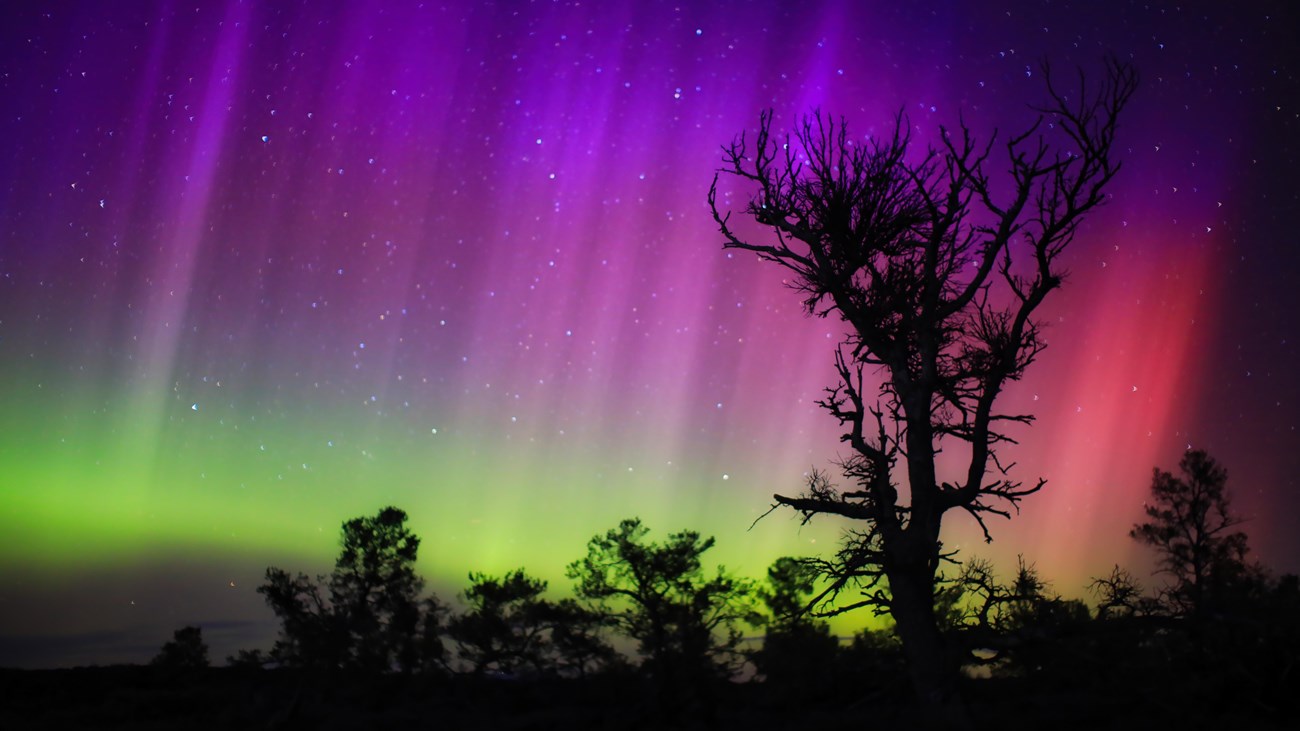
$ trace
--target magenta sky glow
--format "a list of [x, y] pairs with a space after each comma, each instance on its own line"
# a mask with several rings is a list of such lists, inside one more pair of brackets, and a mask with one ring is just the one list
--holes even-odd
[[[719, 537], [719, 557], [755, 576], [778, 554], [829, 548], [839, 526], [804, 529], [780, 514], [746, 530], [771, 497], [836, 455], [836, 425], [812, 404], [828, 380], [838, 323], [805, 318], [777, 268], [723, 250], [704, 199], [722, 145], [772, 107], [781, 127], [816, 107], [845, 118], [857, 136], [883, 133], [901, 108], [920, 143], [962, 114], [981, 135], [1025, 126], [1042, 91], [1041, 57], [1066, 74], [1112, 53], [1135, 62], [1145, 80], [1121, 134], [1125, 170], [1070, 252], [1070, 280], [1045, 308], [1050, 350], [1005, 400], [1040, 417], [1013, 455], [1020, 478], [1051, 481], [985, 548], [972, 525], [953, 520], [949, 542], [1005, 561], [1023, 552], [1067, 595], [1082, 596], [1086, 578], [1120, 562], [1145, 573], [1149, 562], [1128, 537], [1156, 465], [1171, 470], [1187, 445], [1206, 447], [1227, 466], [1258, 557], [1279, 570], [1300, 571], [1294, 524], [1300, 455], [1296, 426], [1297, 208], [1294, 13], [1279, 3], [1158, 8], [1126, 3], [675, 3], [302, 3], [228, 2], [30, 3], [0, 11], [0, 183], [0, 496], [1, 566], [39, 579], [4, 594], [0, 665], [144, 659], [175, 627], [194, 621], [227, 628], [213, 652], [268, 643], [274, 628], [252, 589], [266, 564], [326, 567], [340, 521], [394, 502], [412, 514], [430, 584], [450, 597], [467, 571], [526, 567], [564, 590], [563, 568], [589, 536], [635, 514], [659, 531], [696, 528]], [[76, 643], [98, 632], [98, 656]]]

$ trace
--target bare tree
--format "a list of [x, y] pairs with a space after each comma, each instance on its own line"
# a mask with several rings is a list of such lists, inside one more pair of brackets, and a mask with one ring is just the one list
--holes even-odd
[[1105, 620], [1120, 617], [1131, 617], [1146, 613], [1149, 609], [1150, 601], [1144, 597], [1141, 583], [1127, 570], [1116, 564], [1108, 576], [1094, 578], [1088, 587], [1098, 599], [1097, 612], [1098, 619]]
[[[989, 539], [988, 515], [1008, 517], [1021, 499], [1041, 489], [1043, 480], [1029, 486], [1010, 478], [996, 450], [1014, 442], [1005, 427], [1033, 422], [1033, 415], [998, 412], [994, 402], [1007, 384], [1020, 378], [1045, 346], [1034, 311], [1062, 281], [1061, 254], [1073, 240], [1083, 218], [1106, 200], [1105, 190], [1121, 167], [1113, 152], [1119, 117], [1139, 84], [1134, 68], [1109, 59], [1100, 85], [1078, 72], [1078, 90], [1062, 91], [1044, 63], [1048, 101], [1028, 128], [1002, 142], [1006, 179], [990, 180], [998, 133], [980, 145], [963, 119], [956, 131], [940, 127], [939, 143], [915, 154], [906, 120], [900, 114], [890, 135], [865, 141], [850, 137], [845, 124], [816, 113], [783, 139], [773, 135], [771, 113], [762, 114], [756, 138], [741, 136], [724, 148], [724, 162], [710, 189], [709, 203], [728, 248], [747, 250], [788, 270], [809, 314], [837, 316], [849, 327], [834, 357], [839, 380], [819, 403], [846, 428], [842, 438], [852, 451], [838, 463], [851, 488], [839, 491], [823, 473], [814, 474], [802, 495], [775, 495], [776, 505], [793, 508], [807, 520], [822, 513], [857, 521], [837, 554], [819, 564], [830, 585], [816, 600], [824, 613], [868, 606], [892, 614], [902, 639], [914, 686], [926, 705], [961, 709], [954, 689], [958, 670], [935, 620], [935, 583], [944, 554], [939, 534], [945, 513], [955, 509], [973, 516]], [[759, 225], [757, 239], [719, 210], [719, 177], [726, 175], [754, 191], [743, 211]], [[970, 453], [963, 475], [941, 482], [934, 461], [945, 439], [963, 443]], [[882, 382], [873, 396], [863, 372], [878, 371]], [[846, 588], [860, 592], [857, 601], [831, 604]]]
[[1059, 597], [1048, 593], [1048, 583], [1041, 578], [1035, 566], [1027, 563], [1022, 556], [1017, 558], [1017, 569], [1015, 577], [1010, 584], [1003, 584], [998, 579], [992, 563], [986, 559], [974, 558], [964, 563], [952, 586], [966, 602], [957, 625], [970, 629], [1003, 632], [1015, 630], [1032, 623], [1043, 607], [1061, 601]]

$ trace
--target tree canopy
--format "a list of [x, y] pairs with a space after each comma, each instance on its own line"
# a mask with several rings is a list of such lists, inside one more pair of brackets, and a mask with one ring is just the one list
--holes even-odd
[[187, 626], [174, 631], [172, 640], [165, 643], [157, 656], [153, 658], [152, 665], [174, 671], [209, 667], [208, 647], [202, 638], [201, 628], [196, 626]]
[[397, 667], [408, 670], [425, 665], [428, 658], [442, 653], [436, 630], [441, 606], [431, 598], [422, 603], [418, 597], [424, 583], [414, 571], [420, 541], [406, 526], [407, 514], [398, 508], [386, 507], [373, 517], [354, 518], [342, 525], [341, 551], [331, 575], [313, 580], [303, 574], [292, 575], [273, 566], [267, 569], [265, 583], [257, 588], [282, 623], [281, 637], [272, 653], [278, 661], [292, 665], [384, 671]]
[[754, 617], [749, 582], [729, 575], [721, 566], [709, 576], [704, 569], [701, 556], [714, 546], [714, 538], [703, 538], [695, 531], [673, 532], [663, 544], [646, 540], [649, 532], [639, 519], [627, 519], [614, 529], [590, 539], [587, 556], [569, 565], [566, 574], [576, 582], [575, 593], [636, 642], [648, 671], [662, 675], [725, 675], [730, 673], [741, 635], [740, 622]]
[[[232, 667], [250, 669], [276, 663], [297, 668], [347, 670], [343, 673], [235, 673], [244, 681], [284, 689], [283, 677], [300, 681], [282, 716], [307, 723], [328, 718], [339, 698], [377, 708], [398, 697], [433, 699], [424, 707], [449, 712], [463, 725], [516, 721], [541, 709], [582, 726], [622, 727], [630, 709], [665, 726], [740, 724], [745, 719], [807, 724], [809, 717], [848, 722], [866, 702], [884, 725], [962, 726], [961, 718], [928, 718], [933, 708], [910, 703], [898, 626], [859, 632], [847, 642], [811, 611], [823, 583], [821, 559], [784, 557], [771, 564], [763, 584], [753, 584], [703, 562], [714, 541], [685, 530], [657, 543], [637, 518], [590, 539], [585, 556], [567, 567], [578, 598], [546, 599], [547, 583], [519, 569], [498, 576], [473, 572], [458, 611], [410, 591], [376, 588], [367, 575], [418, 587], [419, 579], [409, 568], [417, 544], [399, 510], [344, 523], [344, 547], [334, 575], [313, 580], [271, 568], [261, 591], [283, 622], [281, 638], [270, 656], [246, 650], [228, 659]], [[1149, 707], [1152, 693], [1175, 699], [1180, 719], [1203, 719], [1217, 698], [1232, 697], [1262, 712], [1248, 719], [1291, 718], [1295, 694], [1297, 580], [1293, 575], [1274, 579], [1255, 566], [1234, 587], [1242, 590], [1230, 608], [1218, 601], [1196, 621], [1185, 621], [1146, 595], [1129, 573], [1119, 568], [1091, 585], [1099, 600], [1094, 615], [1082, 602], [1060, 596], [1032, 564], [1022, 559], [1004, 584], [990, 561], [967, 558], [957, 577], [945, 579], [935, 597], [945, 639], [964, 652], [965, 667], [999, 680], [980, 687], [979, 721], [1026, 712], [1026, 688], [1070, 688], [1071, 713], [1103, 726], [1116, 712]], [[207, 650], [197, 626], [179, 630], [153, 663], [170, 670], [205, 666]], [[381, 608], [392, 595], [409, 600], [420, 618], [398, 642], [383, 639], [390, 615]], [[642, 662], [629, 664], [610, 642], [617, 633], [635, 642]], [[1222, 485], [1226, 474], [1193, 457], [1207, 484]], [[753, 664], [751, 683], [728, 683], [742, 659]], [[760, 645], [740, 642], [742, 624], [764, 629]], [[388, 675], [397, 668], [459, 678], [412, 679]], [[386, 648], [388, 665], [354, 646], [362, 641]], [[1162, 721], [1173, 719], [1161, 704], [1148, 717]], [[442, 637], [454, 639], [457, 655], [449, 658]], [[181, 684], [201, 679], [205, 674], [178, 673]]]
[[1202, 617], [1224, 603], [1249, 578], [1250, 570], [1246, 563], [1247, 535], [1236, 528], [1243, 521], [1231, 512], [1227, 490], [1227, 471], [1203, 449], [1186, 451], [1180, 462], [1181, 477], [1155, 467], [1150, 488], [1151, 500], [1143, 506], [1147, 521], [1135, 525], [1130, 533], [1133, 538], [1154, 548], [1159, 556], [1160, 567], [1172, 580], [1165, 597], [1177, 612]]
[[463, 595], [469, 608], [449, 622], [448, 633], [458, 644], [461, 659], [477, 674], [489, 672], [513, 676], [523, 673], [535, 675], [560, 674], [579, 676], [615, 663], [618, 654], [598, 633], [604, 622], [602, 617], [581, 607], [572, 598], [555, 602], [542, 598], [548, 583], [527, 575], [521, 568], [499, 578], [480, 573], [470, 573], [470, 586]]

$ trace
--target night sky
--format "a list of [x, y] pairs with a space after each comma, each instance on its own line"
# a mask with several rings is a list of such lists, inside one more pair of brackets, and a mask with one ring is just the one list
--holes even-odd
[[1235, 509], [1246, 517], [1255, 557], [1277, 571], [1299, 571], [1300, 242], [1298, 16], [1283, 3], [476, 2], [144, 2], [5, 3], [0, 26], [0, 667], [146, 661], [177, 626], [200, 624], [218, 662], [237, 648], [270, 647], [276, 625], [254, 589], [267, 565], [327, 572], [343, 520], [397, 504], [423, 539], [419, 569], [442, 598], [453, 598], [470, 570], [501, 572], [521, 565], [564, 592], [563, 570], [592, 535], [638, 515], [657, 533], [690, 528], [718, 537], [714, 559], [755, 577], [778, 555], [830, 551], [842, 525], [776, 513], [749, 529], [775, 492], [798, 490], [803, 474], [842, 453], [835, 421], [816, 408], [842, 325], [805, 316], [777, 267], [723, 249], [705, 199], [723, 145], [770, 107], [783, 129], [814, 108], [845, 117], [855, 137], [885, 133], [901, 108], [920, 144], [962, 114], [979, 135], [1023, 129], [1044, 92], [1038, 62], [1046, 56], [1065, 80], [1077, 64], [1097, 73], [1106, 52], [1137, 64], [1144, 81], [1118, 136], [1124, 169], [1068, 254], [1069, 280], [1042, 308], [1050, 349], [1001, 402], [1040, 417], [1004, 455], [1022, 480], [1049, 479], [1014, 522], [994, 521], [991, 547], [966, 516], [950, 515], [944, 542], [1009, 566], [1021, 552], [1067, 597], [1119, 562], [1146, 577], [1152, 558], [1129, 538], [1156, 465], [1172, 470], [1187, 447], [1204, 447], [1228, 467]]

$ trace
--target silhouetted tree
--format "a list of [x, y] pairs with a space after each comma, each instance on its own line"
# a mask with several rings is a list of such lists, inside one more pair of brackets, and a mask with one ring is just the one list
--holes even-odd
[[436, 630], [440, 607], [434, 599], [421, 604], [418, 596], [423, 583], [413, 570], [420, 540], [405, 526], [407, 515], [397, 508], [386, 507], [375, 516], [352, 519], [342, 525], [342, 549], [331, 576], [313, 581], [304, 574], [291, 575], [273, 566], [267, 569], [265, 583], [257, 588], [282, 622], [281, 637], [272, 654], [285, 664], [332, 668], [343, 667], [379, 673], [397, 667], [408, 671], [426, 665], [422, 652], [441, 651], [440, 642], [432, 642], [427, 635], [431, 623]]
[[998, 580], [991, 562], [977, 558], [966, 561], [953, 586], [961, 595], [962, 610], [958, 625], [998, 633], [1016, 632], [1051, 620], [1064, 612], [1073, 612], [1073, 605], [1066, 609], [1067, 601], [1049, 591], [1048, 583], [1042, 578], [1035, 565], [1026, 562], [1022, 556], [1018, 556], [1015, 578], [1007, 585]]
[[1242, 521], [1231, 513], [1226, 489], [1227, 471], [1203, 450], [1188, 450], [1180, 461], [1181, 477], [1154, 468], [1151, 489], [1151, 502], [1144, 505], [1147, 522], [1136, 524], [1130, 533], [1131, 537], [1154, 548], [1158, 554], [1161, 570], [1170, 576], [1172, 584], [1164, 596], [1176, 613], [1203, 618], [1209, 615], [1249, 578], [1251, 571], [1244, 560], [1248, 549], [1246, 533], [1235, 529]]
[[415, 664], [411, 666], [425, 673], [443, 673], [449, 671], [446, 649], [443, 642], [444, 622], [449, 610], [434, 596], [428, 596], [421, 603], [421, 610], [415, 645]]
[[226, 658], [227, 665], [232, 668], [236, 668], [248, 670], [258, 670], [264, 668], [266, 664], [270, 662], [271, 658], [260, 649], [249, 650], [245, 649], [240, 649], [237, 653]]
[[837, 681], [833, 686], [840, 697], [878, 693], [883, 689], [894, 688], [893, 698], [906, 691], [907, 679], [901, 645], [897, 634], [889, 629], [865, 629], [855, 634], [846, 647], [841, 648], [840, 659], [837, 669]]
[[[848, 325], [847, 337], [834, 355], [839, 381], [819, 404], [846, 427], [843, 438], [852, 452], [838, 464], [853, 488], [840, 492], [818, 473], [801, 496], [773, 496], [806, 518], [825, 513], [858, 521], [839, 553], [822, 567], [831, 587], [819, 597], [828, 613], [869, 605], [888, 609], [897, 623], [915, 688], [927, 706], [947, 708], [954, 720], [965, 716], [955, 693], [957, 666], [941, 635], [935, 615], [935, 584], [942, 557], [941, 523], [953, 508], [970, 514], [988, 534], [986, 515], [1008, 515], [1022, 498], [1040, 489], [1008, 478], [995, 450], [1012, 441], [1005, 427], [1032, 422], [1032, 415], [1000, 413], [994, 405], [1005, 385], [1020, 378], [1045, 346], [1034, 312], [1063, 279], [1060, 258], [1085, 216], [1105, 201], [1107, 187], [1121, 167], [1112, 154], [1119, 117], [1138, 85], [1134, 69], [1112, 59], [1100, 84], [1089, 85], [1080, 71], [1078, 93], [1059, 91], [1046, 64], [1042, 68], [1049, 99], [1033, 125], [1006, 140], [1004, 162], [991, 163], [996, 135], [979, 145], [964, 121], [956, 131], [940, 127], [938, 145], [916, 155], [906, 120], [898, 117], [892, 132], [866, 141], [850, 137], [844, 124], [816, 114], [783, 139], [773, 135], [771, 113], [762, 114], [756, 138], [739, 137], [725, 149], [721, 172], [754, 190], [744, 212], [772, 236], [764, 241], [751, 229], [735, 227], [719, 208], [719, 176], [714, 178], [708, 201], [728, 247], [749, 251], [788, 270], [809, 314], [835, 315]], [[963, 442], [968, 457], [961, 476], [941, 481], [934, 460], [945, 438]], [[842, 590], [859, 589], [861, 598], [845, 606], [830, 605]], [[863, 375], [870, 368], [882, 381], [874, 398]], [[991, 180], [993, 164], [1007, 166], [1006, 180]], [[1055, 134], [1064, 146], [1051, 148], [1046, 135]]]
[[449, 625], [449, 635], [458, 643], [461, 658], [469, 662], [475, 674], [491, 671], [514, 675], [525, 668], [539, 674], [547, 669], [550, 652], [545, 600], [540, 598], [548, 586], [545, 581], [528, 576], [521, 568], [499, 579], [479, 573], [471, 573], [469, 577], [471, 584], [464, 594], [469, 610], [452, 619]]
[[805, 628], [826, 626], [825, 622], [807, 612], [808, 601], [816, 589], [816, 582], [820, 575], [817, 566], [805, 560], [788, 557], [780, 557], [768, 568], [766, 586], [759, 587], [756, 593], [767, 609], [768, 615], [766, 626], [769, 631], [800, 631]]
[[257, 588], [281, 622], [280, 636], [271, 652], [271, 657], [277, 662], [285, 665], [319, 668], [338, 668], [345, 664], [348, 641], [341, 619], [323, 593], [320, 585], [327, 581], [325, 577], [317, 577], [316, 582], [302, 572], [294, 575], [275, 567], [268, 567], [263, 584]]
[[208, 648], [201, 635], [201, 627], [187, 626], [174, 631], [172, 640], [165, 643], [160, 652], [151, 662], [152, 665], [174, 671], [209, 667]]
[[423, 585], [414, 568], [420, 541], [406, 526], [407, 514], [399, 509], [387, 506], [374, 517], [361, 517], [347, 521], [343, 526], [342, 549], [329, 582], [332, 602], [349, 635], [350, 660], [356, 667], [374, 671], [388, 670], [396, 663], [405, 668], [413, 668], [416, 631], [420, 616], [418, 595]]
[[617, 653], [600, 636], [601, 618], [571, 599], [554, 602], [542, 598], [548, 583], [529, 576], [520, 568], [499, 579], [475, 572], [470, 574], [471, 585], [463, 595], [470, 609], [450, 621], [448, 632], [459, 646], [461, 658], [469, 663], [474, 673], [497, 672], [512, 675], [523, 673], [581, 675], [617, 662]]
[[1115, 565], [1109, 575], [1092, 579], [1089, 588], [1097, 598], [1097, 618], [1102, 620], [1139, 615], [1146, 613], [1150, 610], [1149, 601], [1144, 597], [1141, 583], [1127, 570]]
[[767, 585], [757, 589], [757, 594], [767, 609], [766, 627], [762, 647], [750, 654], [751, 660], [770, 688], [792, 700], [800, 700], [830, 690], [833, 684], [827, 681], [838, 669], [836, 661], [839, 654], [839, 639], [833, 636], [827, 623], [810, 615], [807, 610], [808, 601], [815, 592], [818, 570], [806, 561], [782, 556], [767, 570]]
[[603, 614], [584, 606], [574, 599], [565, 599], [546, 605], [545, 616], [549, 619], [551, 630], [550, 639], [554, 649], [556, 666], [561, 674], [582, 677], [594, 672], [607, 672], [625, 667], [627, 663], [624, 657], [604, 638], [603, 634], [610, 622]]
[[1070, 641], [1088, 626], [1092, 616], [1085, 602], [1065, 598], [1054, 592], [1035, 566], [1020, 556], [1013, 577], [1005, 583], [998, 578], [990, 561], [978, 558], [966, 560], [958, 576], [943, 587], [939, 595], [948, 601], [945, 615], [947, 635], [960, 653], [963, 664], [985, 665], [991, 674], [1001, 676], [1027, 675], [1042, 672], [1044, 668], [1067, 666], [1075, 660], [1066, 649]]
[[627, 519], [606, 534], [591, 538], [587, 556], [569, 565], [567, 575], [576, 581], [576, 595], [590, 603], [594, 611], [608, 618], [615, 627], [637, 642], [645, 671], [654, 679], [662, 694], [670, 696], [687, 691], [700, 692], [700, 684], [730, 675], [739, 663], [740, 623], [755, 620], [749, 582], [732, 576], [720, 566], [711, 578], [706, 576], [700, 559], [715, 543], [691, 530], [671, 534], [663, 545], [645, 540], [649, 530], [637, 519]]

